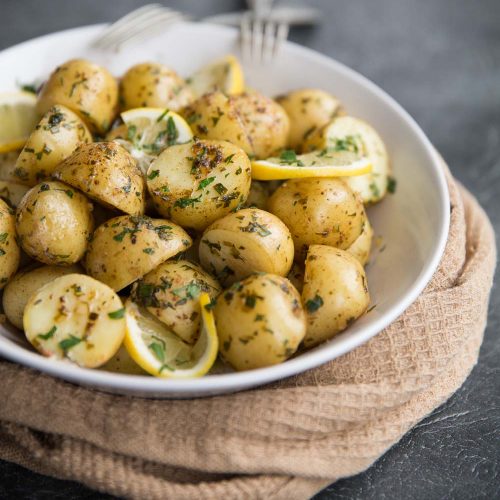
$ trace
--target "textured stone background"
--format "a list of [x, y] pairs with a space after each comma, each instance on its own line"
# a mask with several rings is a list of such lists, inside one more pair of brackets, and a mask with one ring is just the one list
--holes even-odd
[[[291, 39], [336, 58], [370, 78], [395, 98], [411, 113], [446, 159], [456, 177], [472, 190], [488, 212], [498, 232], [500, 228], [500, 3], [496, 0], [360, 0], [350, 2], [339, 0], [307, 0], [324, 11], [323, 24], [313, 29], [293, 29]], [[340, 481], [321, 492], [315, 499], [491, 499], [500, 497], [500, 369], [500, 295], [495, 287], [491, 301], [489, 323], [479, 362], [464, 386], [445, 404], [417, 426], [371, 468], [358, 476]], [[61, 0], [0, 0], [0, 49], [36, 36], [63, 29], [115, 19], [145, 2], [133, 0], [110, 1], [96, 0], [75, 1]], [[0, 498], [61, 499], [96, 499], [104, 497], [77, 484], [43, 477], [11, 464], [0, 462]], [[190, 13], [196, 18], [243, 7], [243, 2], [236, 0], [176, 0], [163, 3]]]

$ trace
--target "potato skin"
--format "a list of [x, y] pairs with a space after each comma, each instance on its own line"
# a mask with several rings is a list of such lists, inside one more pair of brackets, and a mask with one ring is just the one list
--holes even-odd
[[363, 229], [360, 235], [346, 251], [358, 260], [362, 266], [366, 265], [370, 256], [373, 237], [373, 229], [367, 217], [364, 225]]
[[194, 344], [198, 338], [201, 314], [199, 300], [200, 292], [207, 292], [213, 300], [222, 290], [218, 282], [198, 265], [186, 260], [170, 260], [161, 264], [135, 284], [132, 293], [132, 301], [146, 307], [148, 311], [169, 327], [172, 331], [189, 344]]
[[348, 248], [358, 237], [361, 233], [366, 216], [362, 202], [342, 180], [334, 178], [310, 178], [308, 179], [292, 179], [282, 184], [271, 196], [268, 203], [268, 209], [283, 221], [290, 230], [295, 246], [295, 256], [297, 260], [303, 259], [310, 244], [322, 244], [344, 249]]
[[13, 175], [17, 177], [19, 183], [32, 187], [51, 175], [59, 163], [69, 156], [80, 144], [92, 142], [92, 136], [83, 121], [77, 115], [67, 108], [61, 105], [55, 105], [45, 114], [28, 139], [16, 162]]
[[272, 156], [280, 150], [286, 147], [290, 130], [290, 121], [284, 109], [275, 101], [255, 91], [251, 91], [229, 97], [230, 101], [234, 104], [237, 112], [241, 119], [252, 144], [253, 154], [260, 159], [264, 159]]
[[191, 90], [183, 79], [173, 70], [159, 63], [150, 62], [146, 62], [131, 66], [123, 76], [120, 83], [120, 100], [123, 110], [126, 110], [139, 107], [158, 107], [169, 108], [170, 110], [177, 111], [190, 103], [194, 98]]
[[80, 190], [91, 198], [107, 208], [116, 209], [131, 215], [143, 215], [145, 207], [145, 187], [143, 177], [130, 153], [120, 145], [115, 142], [101, 142], [89, 144], [83, 144], [59, 165], [52, 176]]
[[118, 216], [107, 221], [96, 229], [89, 244], [85, 262], [85, 268], [90, 275], [118, 291], [142, 277], [166, 260], [191, 246], [192, 242], [188, 234], [180, 227], [168, 220], [162, 219], [155, 219], [145, 216]]
[[78, 262], [83, 256], [87, 248], [88, 241], [93, 229], [92, 205], [84, 195], [72, 187], [60, 182], [52, 181], [42, 183], [34, 187], [25, 195], [17, 209], [16, 218], [16, 226], [20, 244], [25, 252], [31, 257], [45, 264], [67, 266]]
[[218, 297], [214, 310], [221, 356], [237, 370], [253, 369], [277, 364], [286, 360], [296, 351], [305, 334], [305, 316], [298, 293], [286, 278], [270, 274], [257, 274], [235, 283]]
[[227, 215], [216, 221], [205, 230], [201, 239], [199, 251], [200, 261], [204, 268], [215, 275], [224, 287], [257, 272], [262, 272], [286, 276], [290, 269], [293, 262], [294, 252], [294, 247], [290, 232], [283, 222], [271, 213], [255, 208], [248, 208]]
[[32, 266], [17, 273], [4, 289], [2, 301], [3, 305], [3, 309], [9, 321], [19, 329], [23, 329], [23, 315], [25, 307], [30, 297], [40, 288], [51, 281], [63, 275], [74, 273], [81, 273], [82, 269], [77, 265], [72, 265], [67, 267], [55, 266], [46, 266], [36, 267]]
[[251, 166], [247, 155], [239, 148], [225, 141], [196, 140], [185, 144], [171, 146], [161, 153], [158, 158], [151, 163], [147, 173], [147, 186], [155, 207], [160, 214], [185, 227], [202, 230], [214, 221], [230, 212], [246, 201], [250, 189], [251, 177]]
[[43, 86], [39, 95], [37, 105], [37, 111], [41, 114], [45, 114], [54, 104], [61, 104], [73, 111], [87, 124], [92, 132], [104, 134], [112, 124], [118, 110], [118, 85], [114, 77], [104, 68], [83, 59], [73, 59], [57, 67]]
[[0, 200], [0, 289], [3, 289], [4, 287], [17, 270], [19, 266], [21, 253], [16, 237], [16, 233], [15, 216], [12, 210], [5, 201]]
[[312, 245], [309, 249], [305, 265], [305, 275], [302, 295], [302, 299], [307, 315], [307, 332], [304, 339], [304, 347], [311, 347], [329, 339], [346, 328], [367, 310], [370, 299], [366, 276], [363, 268], [357, 259], [345, 251], [324, 245]]

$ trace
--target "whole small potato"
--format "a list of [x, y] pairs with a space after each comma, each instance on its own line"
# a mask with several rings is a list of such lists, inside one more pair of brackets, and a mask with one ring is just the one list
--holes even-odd
[[373, 236], [373, 229], [367, 217], [364, 225], [363, 229], [360, 235], [354, 242], [346, 251], [353, 256], [364, 266], [368, 261], [370, 255]]
[[145, 207], [145, 187], [143, 177], [130, 153], [125, 148], [114, 142], [101, 142], [89, 144], [83, 144], [59, 165], [54, 173], [53, 177], [79, 189], [91, 198], [106, 207], [112, 209], [116, 209], [131, 215], [143, 215]]
[[25, 307], [30, 297], [40, 288], [51, 281], [63, 275], [82, 272], [81, 268], [77, 265], [72, 265], [67, 267], [53, 266], [29, 267], [18, 272], [7, 285], [3, 293], [3, 309], [9, 321], [19, 329], [23, 329], [23, 315]]
[[327, 92], [317, 89], [299, 89], [282, 96], [276, 98], [277, 102], [282, 106], [289, 117], [290, 121], [290, 125], [289, 146], [293, 149], [300, 150], [302, 143], [316, 130], [320, 128], [328, 122], [341, 111], [341, 104], [339, 100]]
[[258, 158], [264, 159], [272, 156], [280, 150], [286, 147], [290, 130], [290, 121], [284, 109], [275, 101], [255, 91], [251, 91], [229, 97], [241, 119], [252, 144], [253, 154]]
[[180, 227], [168, 220], [162, 219], [155, 219], [145, 216], [119, 216], [107, 221], [96, 229], [89, 244], [85, 262], [85, 266], [88, 274], [118, 291], [147, 274], [163, 262], [190, 247], [192, 242], [188, 234]]
[[55, 105], [45, 114], [28, 139], [16, 162], [14, 172], [20, 182], [31, 187], [50, 176], [58, 164], [70, 155], [80, 144], [92, 142], [92, 136], [83, 121], [74, 113], [62, 105]]
[[15, 217], [13, 211], [4, 200], [0, 200], [0, 290], [4, 287], [17, 270], [20, 262], [20, 249], [16, 237]]
[[311, 347], [329, 339], [346, 328], [367, 310], [370, 299], [366, 276], [363, 268], [359, 261], [345, 251], [324, 245], [312, 245], [309, 249], [305, 265], [305, 275], [302, 295], [302, 299], [307, 315], [307, 331], [304, 341], [304, 346]]
[[147, 62], [132, 66], [123, 76], [120, 83], [120, 99], [123, 110], [141, 107], [156, 107], [167, 108], [171, 110], [176, 111], [189, 104], [194, 98], [192, 92], [183, 79], [173, 70], [159, 63]]
[[44, 114], [56, 104], [63, 105], [73, 111], [88, 125], [92, 132], [104, 134], [111, 125], [118, 110], [118, 85], [114, 77], [104, 68], [83, 59], [73, 59], [57, 67], [43, 86], [38, 97], [37, 110], [40, 114]]
[[310, 244], [323, 244], [339, 248], [346, 249], [358, 238], [361, 233], [366, 216], [362, 202], [357, 196], [342, 180], [335, 178], [309, 178], [307, 179], [292, 179], [282, 184], [271, 196], [268, 203], [268, 209], [283, 221], [290, 230], [295, 246], [295, 255], [297, 260], [303, 259]]
[[92, 205], [84, 195], [77, 190], [61, 182], [52, 181], [42, 183], [34, 187], [25, 195], [17, 209], [16, 226], [20, 243], [24, 251], [31, 257], [45, 264], [62, 265], [67, 266], [78, 262], [83, 256], [87, 248], [88, 241], [93, 229]]
[[240, 282], [235, 283], [218, 297], [214, 310], [215, 318], [220, 345], [220, 355], [237, 370], [253, 369], [281, 363], [294, 354], [303, 338], [306, 331], [305, 316], [298, 293], [289, 281], [282, 277], [270, 274], [260, 274], [251, 276]]
[[213, 300], [222, 291], [219, 283], [199, 266], [186, 260], [172, 260], [163, 263], [146, 275], [134, 285], [132, 295], [133, 301], [146, 307], [148, 311], [169, 327], [172, 331], [189, 344], [194, 344], [198, 338], [199, 333], [201, 313], [200, 309], [199, 296], [201, 292], [207, 292]]
[[239, 148], [225, 141], [196, 140], [185, 144], [171, 146], [162, 152], [157, 159], [152, 162], [147, 173], [147, 187], [156, 208], [160, 214], [185, 227], [202, 230], [214, 221], [227, 214], [246, 201], [249, 192], [251, 180], [251, 166], [247, 155]]
[[290, 232], [283, 222], [271, 213], [256, 208], [248, 208], [228, 215], [216, 221], [205, 230], [201, 239], [199, 251], [200, 261], [203, 267], [215, 275], [223, 285], [227, 286], [256, 272], [263, 272], [286, 276], [290, 269], [293, 262], [294, 252], [294, 247]]
[[4, 200], [11, 207], [16, 208], [19, 204], [24, 196], [30, 188], [28, 186], [9, 181], [0, 180], [0, 198]]

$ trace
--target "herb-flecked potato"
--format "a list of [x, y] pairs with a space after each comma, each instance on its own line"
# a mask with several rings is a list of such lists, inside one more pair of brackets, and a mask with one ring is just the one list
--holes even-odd
[[1, 290], [15, 273], [19, 266], [21, 252], [16, 237], [15, 217], [13, 211], [4, 200], [0, 200], [0, 288]]
[[31, 187], [50, 176], [58, 164], [70, 155], [80, 144], [92, 142], [92, 137], [87, 127], [77, 115], [62, 105], [55, 105], [46, 113], [30, 135], [15, 164], [14, 175], [18, 178], [18, 182], [25, 184]]
[[161, 264], [135, 284], [132, 293], [132, 300], [137, 303], [147, 308], [147, 310], [165, 324], [175, 333], [187, 343], [194, 344], [198, 337], [199, 333], [201, 313], [200, 309], [199, 296], [201, 292], [207, 292], [213, 300], [220, 293], [221, 288], [218, 282], [198, 265], [185, 260], [170, 260]]
[[79, 189], [92, 199], [108, 208], [116, 209], [131, 215], [143, 215], [145, 207], [145, 190], [144, 179], [134, 160], [127, 150], [115, 142], [98, 142], [100, 143], [82, 144], [74, 152], [59, 165], [54, 173], [53, 177]]
[[147, 173], [147, 186], [155, 207], [161, 215], [185, 227], [202, 230], [211, 223], [230, 212], [245, 202], [249, 194], [251, 179], [251, 166], [247, 155], [239, 148], [225, 141], [197, 140], [184, 144], [171, 146], [161, 153], [158, 158], [151, 163]]
[[9, 321], [19, 329], [23, 329], [23, 315], [26, 304], [32, 295], [41, 287], [59, 277], [68, 274], [77, 273], [81, 273], [82, 269], [77, 265], [72, 265], [67, 267], [57, 266], [49, 266], [31, 267], [20, 271], [14, 276], [4, 289], [2, 301], [3, 305], [3, 309]]
[[305, 335], [306, 328], [305, 315], [298, 292], [286, 278], [270, 274], [260, 274], [251, 276], [240, 282], [235, 283], [218, 297], [214, 310], [222, 357], [237, 370], [253, 369], [281, 363], [294, 354]]
[[337, 114], [341, 112], [341, 104], [339, 100], [327, 92], [317, 89], [299, 89], [277, 97], [276, 100], [284, 109], [290, 120], [289, 146], [293, 149], [300, 150], [303, 143], [313, 133], [334, 118]]
[[69, 265], [78, 262], [84, 255], [94, 225], [92, 213], [93, 207], [87, 198], [79, 191], [61, 182], [51, 181], [42, 183], [32, 188], [25, 196], [17, 208], [16, 225], [19, 241], [24, 251], [31, 257], [43, 263], [51, 265]]
[[63, 105], [76, 113], [88, 125], [92, 132], [104, 134], [111, 125], [118, 110], [118, 85], [115, 79], [107, 69], [82, 59], [73, 59], [56, 68], [42, 87], [37, 103], [37, 110], [40, 114], [44, 114], [56, 104]]
[[366, 217], [362, 202], [352, 190], [342, 180], [335, 178], [309, 178], [305, 179], [292, 179], [283, 183], [273, 194], [268, 201], [268, 209], [283, 221], [290, 231], [295, 245], [295, 255], [297, 260], [303, 259], [307, 251], [307, 247], [312, 244], [323, 244], [343, 249], [347, 249], [361, 234]]
[[293, 262], [294, 252], [294, 246], [290, 232], [283, 222], [271, 213], [255, 208], [247, 208], [228, 215], [216, 221], [207, 228], [203, 234], [200, 244], [199, 251], [200, 261], [204, 268], [215, 275], [223, 286], [227, 286], [256, 272], [264, 272], [282, 276], [286, 276], [290, 269]]
[[4, 200], [10, 206], [14, 208], [18, 206], [25, 194], [29, 191], [30, 187], [10, 181], [6, 181], [0, 180], [0, 198]]
[[346, 328], [367, 310], [370, 299], [366, 276], [363, 268], [357, 259], [345, 251], [324, 245], [312, 245], [309, 249], [305, 265], [305, 275], [302, 295], [302, 299], [307, 315], [307, 332], [304, 339], [304, 347], [311, 347], [329, 339]]
[[115, 355], [122, 343], [125, 335], [125, 311], [121, 299], [110, 287], [88, 276], [81, 274], [69, 274], [58, 278], [44, 285], [31, 296], [25, 308], [23, 319], [25, 334], [29, 342], [44, 356], [67, 360], [84, 367], [94, 368], [102, 365]]
[[155, 219], [145, 216], [118, 216], [107, 221], [96, 229], [90, 241], [85, 261], [86, 270], [92, 276], [118, 291], [142, 277], [163, 262], [190, 247], [192, 241], [188, 234], [180, 227], [168, 220], [162, 219]]
[[373, 236], [373, 229], [367, 217], [364, 225], [363, 229], [360, 235], [354, 242], [346, 251], [357, 259], [363, 266], [367, 263], [370, 256], [372, 242]]
[[167, 108], [171, 110], [176, 111], [188, 105], [194, 98], [191, 90], [183, 79], [173, 70], [159, 63], [149, 62], [133, 65], [123, 76], [120, 83], [120, 100], [123, 110], [141, 107], [156, 107]]

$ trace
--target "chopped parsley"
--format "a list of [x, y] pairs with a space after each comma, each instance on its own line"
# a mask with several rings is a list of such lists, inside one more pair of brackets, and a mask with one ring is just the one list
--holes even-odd
[[205, 179], [204, 179], [199, 183], [198, 190], [201, 190], [205, 188], [212, 183], [215, 179], [215, 177], [209, 177]]
[[124, 317], [125, 313], [125, 308], [122, 308], [115, 311], [108, 313], [108, 317], [111, 319], [120, 319]]
[[38, 334], [37, 337], [42, 339], [43, 340], [48, 340], [53, 337], [58, 327], [54, 326], [46, 333], [44, 334]]
[[160, 171], [158, 170], [152, 170], [150, 174], [146, 177], [150, 180], [152, 180], [159, 176]]
[[84, 340], [80, 338], [70, 334], [68, 338], [61, 341], [58, 344], [61, 350], [63, 350], [65, 353], [70, 349], [77, 345]]
[[389, 176], [387, 180], [387, 191], [392, 194], [393, 194], [396, 192], [397, 184], [397, 180], [394, 178], [390, 176]]
[[309, 313], [313, 313], [317, 311], [320, 307], [322, 307], [324, 303], [322, 298], [317, 293], [313, 299], [311, 299], [307, 300], [305, 304], [306, 308]]

